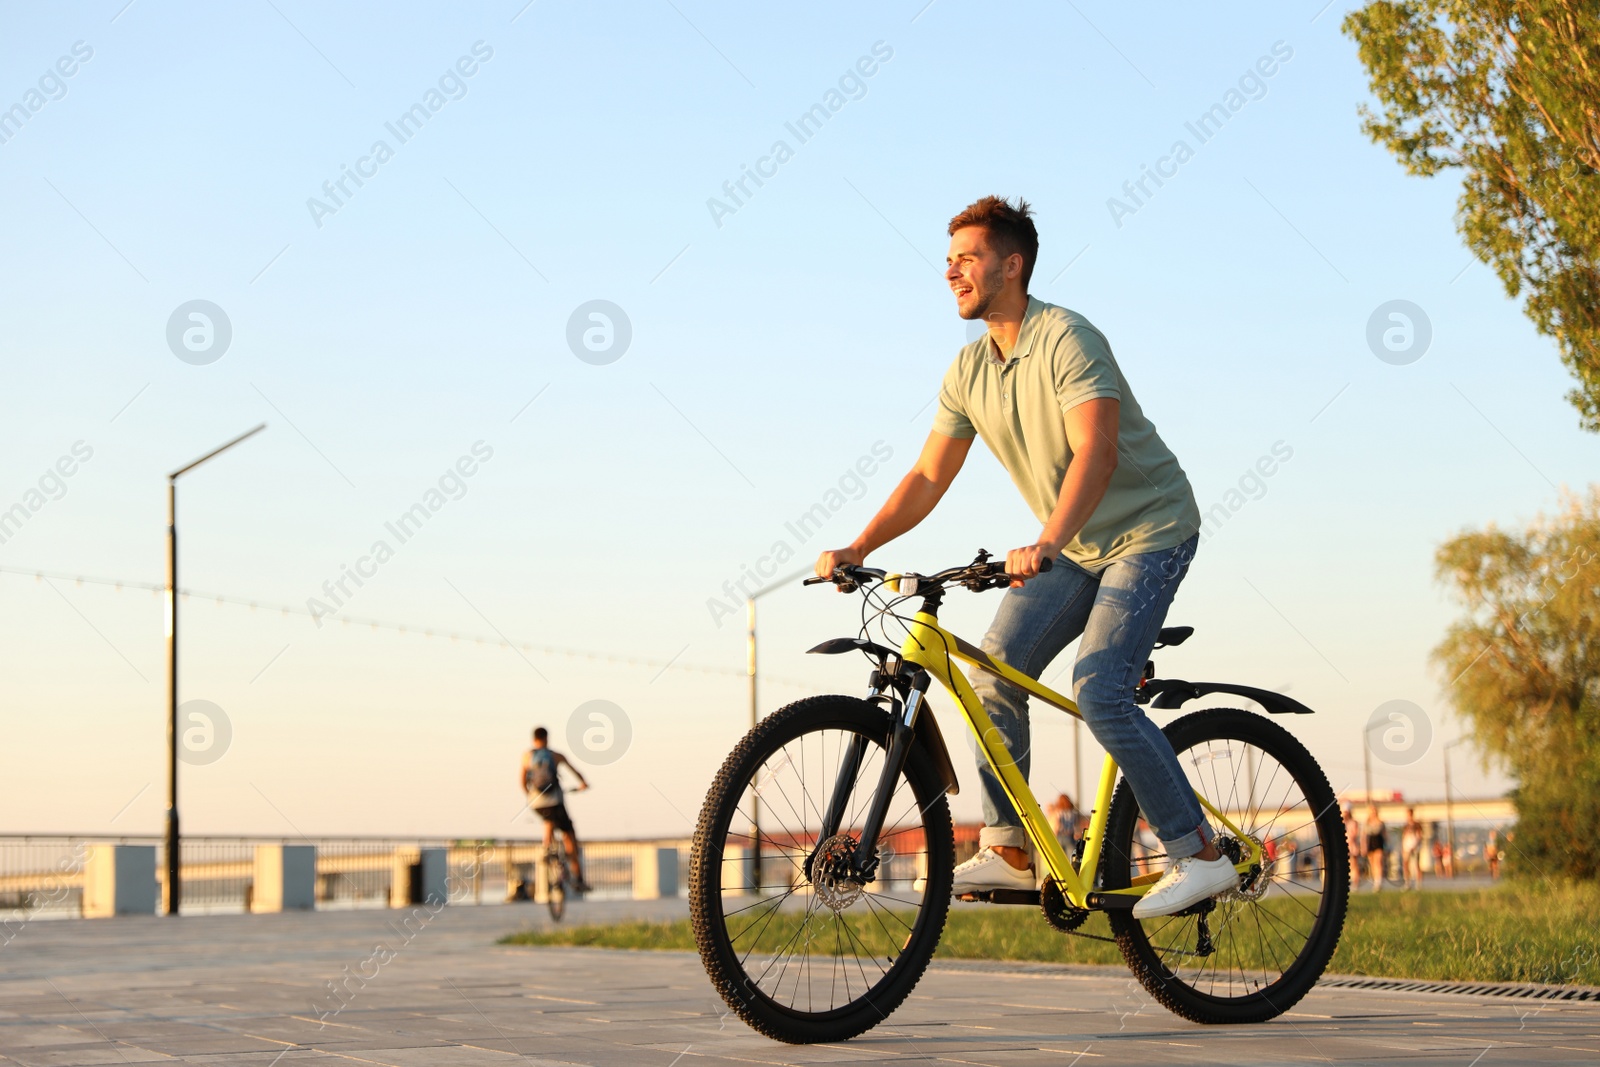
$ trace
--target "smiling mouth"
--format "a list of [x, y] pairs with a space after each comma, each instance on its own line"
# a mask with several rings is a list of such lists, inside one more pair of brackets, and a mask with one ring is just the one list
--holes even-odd
[[973, 292], [973, 288], [969, 286], [957, 286], [953, 291], [958, 298], [969, 295]]

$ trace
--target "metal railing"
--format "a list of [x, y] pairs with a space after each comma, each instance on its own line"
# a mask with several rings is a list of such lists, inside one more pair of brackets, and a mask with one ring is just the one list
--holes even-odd
[[[384, 908], [404, 902], [406, 872], [424, 848], [444, 850], [446, 900], [453, 905], [489, 905], [542, 897], [542, 843], [528, 840], [374, 837], [185, 836], [182, 846], [183, 910], [185, 914], [238, 913], [252, 910], [258, 846], [313, 846], [315, 850], [315, 908], [325, 910]], [[129, 845], [153, 848], [157, 901], [166, 869], [164, 838], [159, 835], [70, 835], [0, 834], [0, 944], [7, 924], [36, 917], [76, 917], [84, 913], [86, 863], [94, 845]], [[684, 838], [597, 841], [584, 843], [581, 856], [593, 900], [631, 899], [641, 895], [681, 895], [686, 891], [691, 842]], [[1481, 843], [1493, 823], [1457, 827], [1459, 871], [1483, 866]], [[904, 855], [890, 857], [883, 871], [890, 882], [910, 884], [920, 875], [920, 845], [904, 842]], [[635, 868], [641, 857], [652, 862], [660, 849], [676, 850], [676, 884], [658, 885], [655, 870], [642, 882]], [[780, 884], [793, 877], [792, 863], [777, 854], [764, 854], [761, 884]], [[955, 826], [958, 863], [977, 850], [978, 826], [962, 824]]]
[[[315, 907], [330, 910], [389, 907], [396, 897], [396, 871], [415, 861], [422, 849], [443, 849], [446, 857], [445, 891], [450, 905], [492, 905], [518, 899], [519, 885], [527, 899], [543, 893], [539, 870], [544, 853], [542, 842], [523, 840], [452, 840], [443, 838], [210, 836], [185, 835], [181, 848], [185, 914], [238, 913], [251, 910], [258, 845], [312, 845], [315, 849]], [[165, 843], [161, 835], [0, 835], [0, 923], [36, 917], [75, 917], [84, 913], [85, 863], [93, 845], [147, 846], [154, 850], [158, 900], [166, 870]], [[580, 852], [593, 899], [629, 899], [635, 895], [635, 858], [642, 848], [675, 849], [678, 856], [678, 885], [664, 887], [667, 893], [683, 891], [689, 852], [687, 839], [586, 842]]]

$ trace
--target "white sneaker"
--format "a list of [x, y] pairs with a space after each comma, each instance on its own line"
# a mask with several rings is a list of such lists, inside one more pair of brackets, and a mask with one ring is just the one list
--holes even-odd
[[1148, 892], [1139, 899], [1132, 910], [1133, 917], [1140, 919], [1169, 915], [1182, 910], [1200, 901], [1237, 886], [1239, 877], [1231, 861], [1225, 855], [1210, 861], [1191, 856], [1177, 859]]
[[956, 896], [997, 889], [1005, 889], [1031, 891], [1037, 888], [1034, 870], [1018, 870], [990, 848], [982, 848], [971, 859], [955, 867], [952, 888], [952, 896]]

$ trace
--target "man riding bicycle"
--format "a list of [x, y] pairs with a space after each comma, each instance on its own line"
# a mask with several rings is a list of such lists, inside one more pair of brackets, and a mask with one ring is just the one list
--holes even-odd
[[559, 772], [563, 765], [578, 779], [580, 791], [589, 787], [583, 775], [565, 756], [548, 748], [548, 730], [543, 726], [533, 729], [533, 747], [524, 754], [521, 773], [522, 788], [527, 793], [529, 806], [544, 820], [544, 848], [547, 855], [551, 851], [556, 830], [561, 832], [577, 890], [584, 893], [591, 889], [584, 876], [579, 848], [573, 824], [564, 804], [564, 794]]
[[[946, 278], [963, 319], [985, 321], [988, 333], [962, 349], [943, 379], [934, 426], [915, 465], [852, 544], [820, 555], [815, 573], [826, 577], [839, 565], [861, 564], [869, 553], [909, 531], [930, 514], [961, 469], [974, 437], [980, 437], [1005, 468], [1044, 528], [1033, 543], [1008, 552], [1006, 570], [1015, 577], [981, 648], [1034, 678], [1072, 641], [1082, 636], [1073, 676], [1073, 695], [1096, 740], [1116, 759], [1169, 860], [1165, 874], [1132, 910], [1139, 918], [1171, 914], [1239, 883], [1232, 863], [1215, 848], [1204, 815], [1168, 740], [1132, 699], [1143, 668], [1197, 546], [1200, 517], [1187, 477], [1136, 401], [1103, 335], [1078, 313], [1030, 297], [1027, 287], [1037, 258], [1038, 236], [1027, 202], [983, 197], [950, 220]], [[952, 894], [1037, 887], [1020, 818], [986, 761], [978, 759], [985, 819], [976, 856], [956, 868]], [[1030, 738], [1026, 692], [976, 669], [971, 683], [1024, 776], [1029, 772]]]

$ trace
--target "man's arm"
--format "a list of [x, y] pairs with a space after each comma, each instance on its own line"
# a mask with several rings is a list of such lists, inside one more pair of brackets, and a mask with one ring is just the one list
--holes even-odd
[[556, 752], [555, 757], [559, 765], [564, 765], [577, 779], [582, 788], [588, 788], [588, 783], [576, 766], [562, 754]]
[[530, 753], [524, 752], [522, 759], [521, 770], [519, 778], [522, 791], [527, 792], [530, 783], [529, 780], [531, 768], [531, 758]]
[[1118, 463], [1117, 441], [1121, 401], [1109, 398], [1096, 398], [1075, 406], [1064, 415], [1067, 442], [1073, 454], [1053, 509], [1037, 543], [1008, 552], [1006, 571], [1023, 579], [1038, 575], [1040, 560], [1058, 556], [1066, 544], [1080, 532], [1102, 500]]
[[931, 512], [948, 489], [963, 465], [974, 438], [956, 438], [932, 431], [916, 463], [858, 537], [848, 547], [824, 552], [817, 559], [816, 574], [828, 577], [835, 567], [844, 564], [861, 564], [868, 554], [915, 527]]

